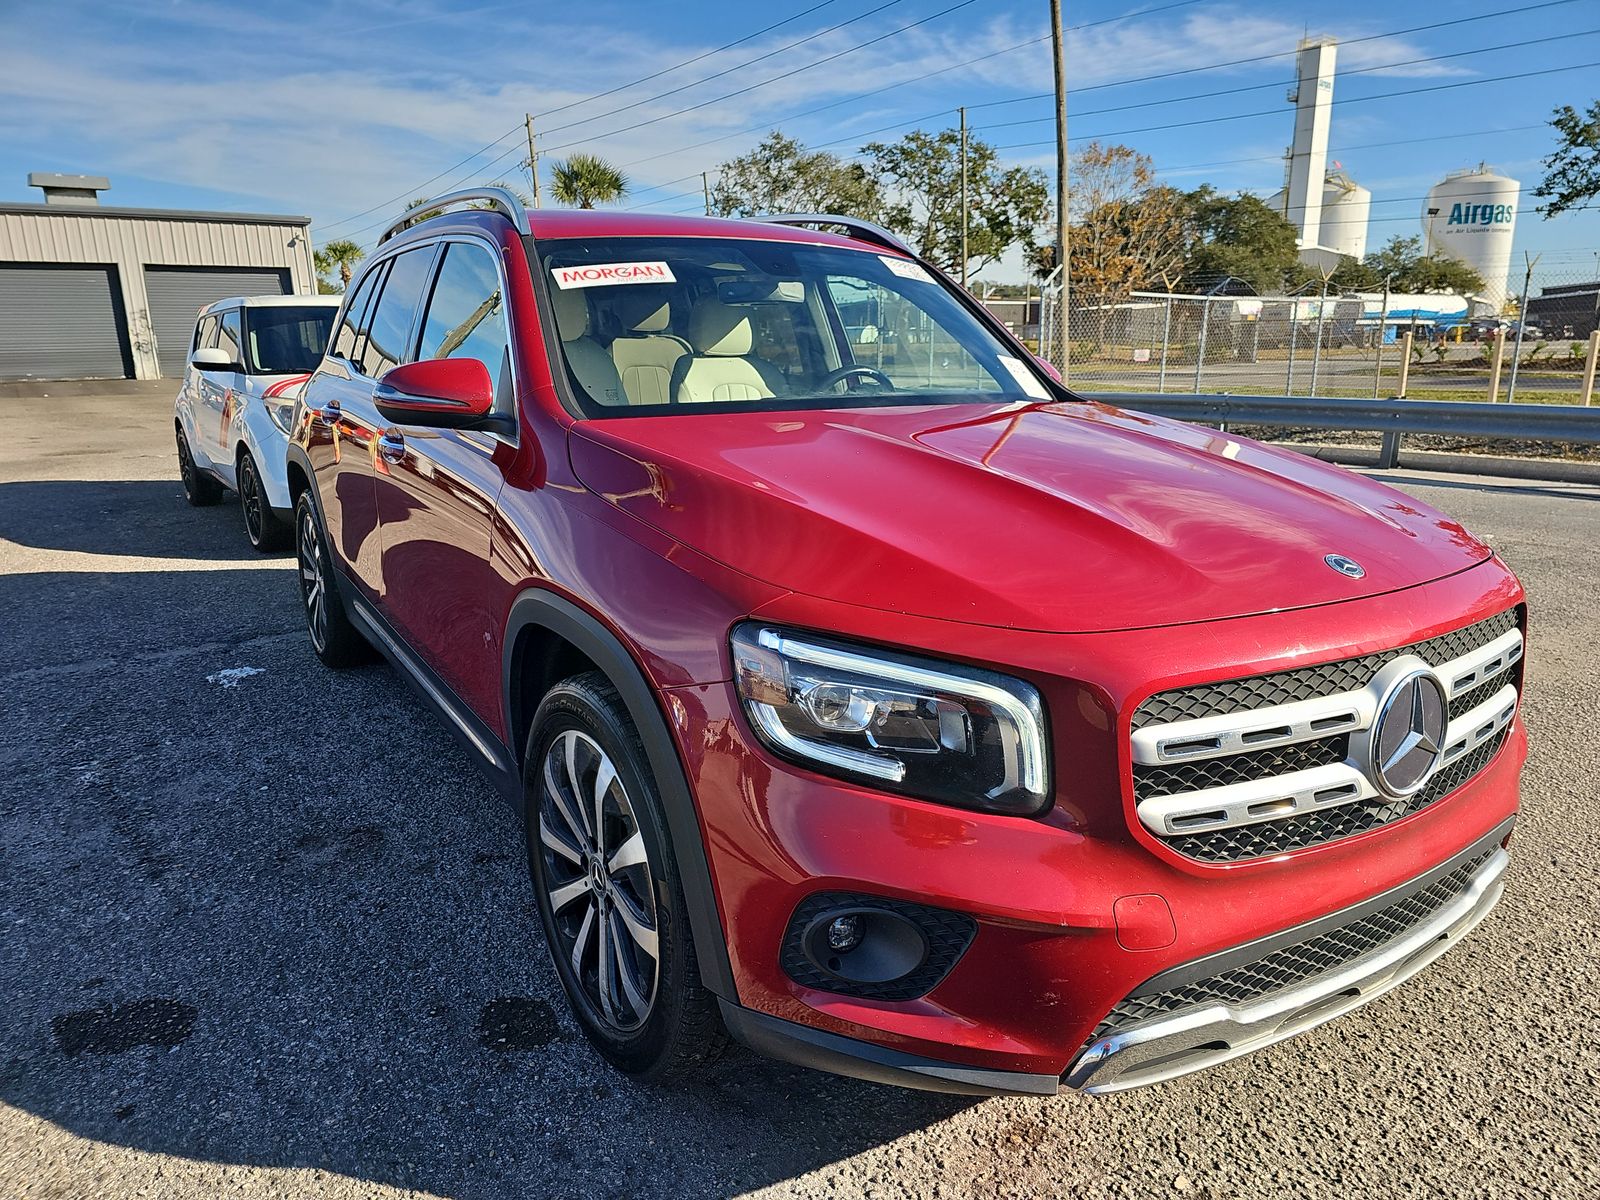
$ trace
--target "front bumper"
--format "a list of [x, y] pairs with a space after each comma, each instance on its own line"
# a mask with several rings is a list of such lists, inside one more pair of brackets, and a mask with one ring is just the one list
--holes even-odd
[[1204, 970], [1215, 979], [1220, 968], [1236, 971], [1274, 956], [1291, 959], [1312, 945], [1350, 944], [1358, 927], [1380, 921], [1414, 903], [1417, 897], [1460, 877], [1460, 890], [1430, 913], [1391, 938], [1323, 972], [1245, 1003], [1210, 1002], [1136, 1021], [1094, 1038], [1064, 1075], [1067, 1085], [1091, 1094], [1103, 1094], [1160, 1082], [1210, 1067], [1283, 1040], [1343, 1014], [1391, 990], [1435, 960], [1484, 919], [1501, 897], [1508, 854], [1499, 844], [1510, 831], [1508, 824], [1480, 845], [1416, 881], [1359, 906], [1259, 944], [1186, 969], [1169, 972], [1139, 989], [1130, 999], [1137, 1008], [1140, 996], [1181, 997], [1182, 989], [1166, 985]]
[[1118, 1009], [1147, 1007], [1225, 973], [1284, 971], [1284, 961], [1306, 957], [1312, 946], [1351, 945], [1363, 927], [1396, 925], [1398, 914], [1441, 889], [1450, 894], [1423, 917], [1352, 958], [1250, 1002], [1192, 1005], [1164, 1015], [1159, 1012], [1102, 1035], [1099, 1030], [1063, 1075], [964, 1066], [841, 1035], [722, 1002], [723, 1021], [741, 1043], [766, 1056], [833, 1073], [927, 1091], [979, 1095], [1051, 1095], [1063, 1086], [1096, 1096], [1162, 1082], [1211, 1067], [1291, 1037], [1344, 1014], [1397, 987], [1450, 949], [1487, 916], [1502, 895], [1510, 821], [1488, 838], [1421, 877], [1362, 904], [1254, 943], [1169, 970], [1137, 989]]
[[[1183, 685], [1206, 672], [1240, 678], [1286, 663], [1262, 656], [1263, 647], [1297, 645], [1291, 666], [1383, 651], [1500, 612], [1522, 599], [1514, 578], [1490, 565], [1395, 597], [1231, 622], [1216, 629], [1160, 629], [1124, 635], [1037, 635], [1001, 630], [964, 630], [958, 646], [947, 625], [901, 640], [930, 653], [942, 636], [949, 652], [1034, 681], [1047, 696], [1057, 762], [1073, 765], [1059, 777], [1056, 807], [1039, 819], [1021, 819], [955, 809], [813, 775], [767, 756], [745, 728], [731, 686], [716, 682], [670, 689], [665, 706], [697, 801], [736, 990], [722, 998], [762, 1017], [759, 1049], [845, 1073], [852, 1048], [863, 1048], [877, 1079], [888, 1064], [903, 1084], [1038, 1093], [1044, 1080], [1111, 1091], [1112, 1065], [1085, 1079], [1086, 1051], [1104, 1039], [1142, 1031], [1150, 1041], [1175, 1031], [1169, 1024], [1150, 1036], [1138, 1022], [1105, 1029], [1107, 1017], [1152, 982], [1192, 966], [1298, 936], [1418, 881], [1420, 871], [1456, 861], [1465, 847], [1497, 842], [1514, 813], [1527, 736], [1517, 720], [1479, 773], [1426, 808], [1382, 827], [1290, 852], [1225, 863], [1200, 863], [1167, 850], [1137, 822], [1124, 748], [1126, 717], [1151, 689]], [[923, 995], [906, 1000], [847, 994], [784, 968], [781, 951], [796, 914], [810, 898], [834, 891], [962, 913], [976, 922], [976, 935], [944, 978]], [[1281, 987], [1225, 1000], [1238, 1042], [1253, 1047], [1312, 1025], [1319, 1001], [1332, 1013], [1354, 1006], [1342, 987], [1279, 1011], [1256, 1008]], [[802, 628], [846, 628], [841, 613], [773, 611], [772, 620]], [[1131, 1035], [1113, 1074], [1153, 1083], [1157, 1068], [1136, 1065]], [[1226, 1037], [1153, 1047], [1149, 1058], [1187, 1054]], [[1427, 960], [1402, 955], [1391, 976], [1395, 982]], [[1373, 994], [1380, 981], [1361, 976], [1357, 993]], [[829, 1063], [806, 1046], [824, 1042]], [[784, 1053], [777, 1042], [805, 1043]], [[1074, 683], [1092, 673], [1101, 684]], [[1351, 628], [1370, 631], [1352, 643]]]

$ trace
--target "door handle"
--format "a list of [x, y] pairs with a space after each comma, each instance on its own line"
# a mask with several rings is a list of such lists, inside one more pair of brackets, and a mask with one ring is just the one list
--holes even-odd
[[402, 435], [392, 432], [385, 432], [378, 440], [379, 453], [389, 462], [398, 463], [404, 458], [406, 451], [405, 441]]

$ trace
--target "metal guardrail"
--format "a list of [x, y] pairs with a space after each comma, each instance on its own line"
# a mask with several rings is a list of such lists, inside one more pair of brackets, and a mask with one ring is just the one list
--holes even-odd
[[1408, 433], [1490, 437], [1523, 440], [1600, 444], [1600, 408], [1569, 405], [1505, 404], [1387, 399], [1365, 399], [1185, 394], [1080, 392], [1084, 397], [1121, 407], [1209, 425], [1259, 425], [1384, 433], [1381, 467], [1397, 466], [1400, 436]]

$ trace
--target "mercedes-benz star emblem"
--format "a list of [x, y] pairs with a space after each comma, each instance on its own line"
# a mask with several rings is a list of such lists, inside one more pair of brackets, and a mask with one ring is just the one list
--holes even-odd
[[1325, 556], [1324, 561], [1330, 568], [1352, 579], [1358, 579], [1363, 578], [1366, 572], [1362, 565], [1349, 557], [1338, 554], [1330, 554]]
[[1412, 795], [1425, 786], [1438, 764], [1446, 738], [1448, 707], [1444, 687], [1430, 671], [1420, 669], [1403, 677], [1390, 689], [1381, 702], [1373, 729], [1371, 762], [1375, 782], [1389, 795], [1399, 797]]

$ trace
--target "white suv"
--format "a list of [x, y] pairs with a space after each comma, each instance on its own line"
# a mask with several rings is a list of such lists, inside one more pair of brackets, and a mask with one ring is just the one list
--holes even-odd
[[286, 475], [285, 452], [295, 402], [307, 378], [322, 359], [342, 296], [258, 296], [222, 298], [200, 311], [175, 409], [177, 448], [182, 478], [189, 502], [199, 507], [219, 503], [225, 487], [238, 493], [250, 543], [261, 552], [285, 549], [290, 541], [292, 506]]

